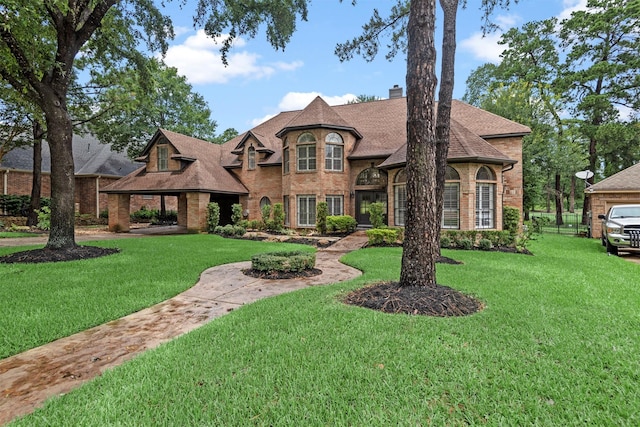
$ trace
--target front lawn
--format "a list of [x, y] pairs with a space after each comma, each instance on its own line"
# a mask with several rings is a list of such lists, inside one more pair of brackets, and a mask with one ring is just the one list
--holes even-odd
[[463, 261], [464, 265], [437, 265], [439, 282], [476, 296], [487, 305], [481, 313], [465, 317], [439, 318], [385, 314], [340, 303], [340, 297], [373, 280], [396, 280], [399, 274], [401, 248], [369, 248], [345, 255], [344, 261], [365, 271], [365, 275], [348, 282], [302, 290], [249, 304], [110, 371], [73, 392], [54, 400], [14, 425], [132, 425], [408, 425], [640, 425], [640, 266], [606, 255], [598, 240], [546, 235], [529, 244], [535, 256], [475, 251], [444, 251], [444, 255]]
[[[314, 250], [308, 246], [238, 240], [227, 240], [215, 235], [185, 235], [121, 239], [82, 244], [121, 248], [121, 253], [101, 258], [59, 263], [29, 264], [0, 264], [0, 329], [2, 336], [0, 343], [0, 359], [113, 320], [166, 300], [193, 286], [205, 269], [216, 265], [249, 260], [254, 253], [299, 248]], [[0, 249], [0, 256], [27, 249], [13, 247]]]

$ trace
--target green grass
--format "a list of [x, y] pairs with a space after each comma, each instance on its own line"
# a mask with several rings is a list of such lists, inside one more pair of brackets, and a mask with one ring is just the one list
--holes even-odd
[[[165, 300], [191, 287], [197, 282], [201, 272], [211, 266], [246, 260], [256, 253], [295, 248], [311, 249], [307, 246], [237, 240], [226, 240], [214, 235], [187, 235], [123, 239], [86, 243], [106, 247], [119, 247], [120, 253], [102, 258], [60, 263], [26, 264], [0, 264], [0, 329], [2, 336], [0, 343], [0, 359], [118, 318]], [[27, 249], [23, 248], [0, 248], [0, 255]]]
[[11, 238], [32, 237], [36, 237], [40, 236], [38, 234], [23, 232], [0, 232], [0, 238]]
[[386, 314], [341, 304], [340, 296], [371, 281], [397, 279], [402, 251], [397, 248], [370, 248], [348, 254], [343, 260], [366, 273], [351, 282], [312, 288], [259, 301], [237, 310], [110, 371], [74, 392], [48, 402], [46, 406], [16, 423], [24, 426], [53, 425], [101, 426], [106, 425], [408, 425], [538, 425], [545, 426], [590, 425], [634, 426], [640, 424], [640, 311], [640, 266], [616, 257], [607, 257], [598, 241], [545, 234], [529, 246], [536, 256], [483, 252], [444, 251], [446, 255], [465, 262], [461, 265], [437, 265], [439, 282], [474, 295], [487, 304], [479, 314], [460, 318], [436, 318]]

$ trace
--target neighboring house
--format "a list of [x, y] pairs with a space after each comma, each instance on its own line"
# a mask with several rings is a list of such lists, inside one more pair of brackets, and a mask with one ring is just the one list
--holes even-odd
[[[386, 222], [391, 226], [404, 226], [406, 205], [406, 100], [398, 87], [390, 90], [390, 99], [364, 103], [330, 106], [318, 96], [304, 110], [283, 112], [220, 146], [160, 129], [143, 151], [146, 166], [104, 189], [109, 195], [109, 212], [128, 212], [129, 195], [134, 194], [172, 193], [178, 196], [178, 223], [192, 230], [206, 229], [206, 205], [211, 201], [219, 202], [225, 213], [223, 223], [228, 220], [232, 203], [241, 203], [246, 219], [261, 219], [261, 205], [283, 203], [287, 226], [294, 228], [315, 228], [317, 202], [326, 201], [331, 215], [351, 214], [362, 227], [370, 225], [368, 209], [371, 203], [378, 201], [387, 204]], [[445, 191], [443, 228], [466, 230], [481, 229], [502, 229], [502, 207], [508, 205], [522, 210], [522, 138], [530, 132], [529, 128], [459, 101], [453, 101], [451, 133]], [[127, 215], [110, 215], [109, 224], [112, 230], [129, 230]]]
[[594, 238], [600, 238], [602, 232], [601, 225], [598, 215], [607, 213], [611, 206], [625, 204], [640, 204], [640, 163], [638, 163], [586, 188], [585, 195], [590, 199], [591, 235]]
[[[102, 187], [112, 183], [141, 166], [129, 159], [123, 154], [111, 151], [110, 146], [101, 143], [93, 137], [73, 135], [73, 150], [75, 170], [75, 195], [76, 211], [81, 214], [89, 214], [96, 217], [103, 211], [107, 209], [107, 196], [99, 194]], [[2, 195], [31, 195], [33, 168], [33, 148], [29, 146], [15, 149], [6, 154], [0, 163], [0, 176], [2, 180]], [[45, 141], [42, 145], [42, 173], [41, 196], [50, 198], [51, 194], [50, 172], [51, 168], [51, 158], [48, 145]], [[139, 204], [145, 204], [157, 203], [157, 201], [145, 200], [140, 197]]]

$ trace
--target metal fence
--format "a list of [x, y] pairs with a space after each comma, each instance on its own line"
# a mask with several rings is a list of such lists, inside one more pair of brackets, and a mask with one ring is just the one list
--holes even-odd
[[582, 224], [582, 215], [574, 213], [562, 213], [562, 224], [556, 224], [556, 217], [554, 213], [543, 213], [537, 212], [531, 214], [531, 223], [535, 231], [546, 233], [550, 233], [574, 235], [581, 235], [588, 236], [590, 229], [589, 224]]

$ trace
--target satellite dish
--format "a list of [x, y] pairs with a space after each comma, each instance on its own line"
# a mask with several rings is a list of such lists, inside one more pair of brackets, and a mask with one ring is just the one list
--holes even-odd
[[584, 170], [586, 171], [580, 171], [576, 173], [575, 174], [576, 177], [580, 179], [586, 180], [594, 176], [594, 174], [593, 172], [589, 170]]

